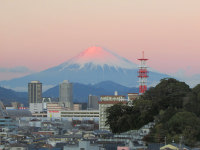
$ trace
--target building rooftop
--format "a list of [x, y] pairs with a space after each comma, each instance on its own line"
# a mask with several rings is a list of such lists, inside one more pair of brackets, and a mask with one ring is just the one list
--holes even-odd
[[29, 83], [42, 83], [39, 81], [32, 81]]
[[7, 110], [8, 116], [13, 117], [31, 117], [32, 115], [30, 111], [28, 110]]
[[121, 95], [103, 95], [100, 97], [125, 97], [127, 96]]
[[98, 104], [114, 104], [123, 103], [124, 104], [128, 102], [126, 101], [99, 101]]

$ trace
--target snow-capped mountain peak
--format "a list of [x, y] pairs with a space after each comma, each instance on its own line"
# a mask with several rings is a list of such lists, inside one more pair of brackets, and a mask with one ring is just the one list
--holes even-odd
[[122, 57], [121, 57], [114, 53], [108, 50], [101, 47], [98, 47], [94, 46], [85, 50], [78, 55], [74, 57], [68, 61], [62, 64], [62, 69], [64, 69], [69, 66], [75, 64], [81, 66], [78, 68], [82, 68], [87, 64], [91, 64], [93, 68], [94, 67], [99, 66], [103, 67], [105, 65], [109, 65], [107, 66], [113, 67], [117, 69], [120, 68], [133, 69], [137, 68], [137, 65], [130, 61]]
[[[40, 72], [25, 76], [25, 77], [18, 78], [7, 81], [0, 81], [1, 86], [8, 87], [17, 90], [25, 89], [27, 92], [27, 83], [34, 80], [38, 80], [42, 82], [46, 89], [56, 85], [64, 80], [68, 80], [72, 82], [87, 84], [93, 84], [98, 83], [104, 81], [112, 81], [125, 86], [131, 87], [138, 86], [138, 70], [137, 65], [130, 61], [124, 58], [117, 55], [110, 51], [100, 47], [90, 47], [75, 57], [64, 63], [54, 67], [49, 68]], [[153, 85], [163, 78], [170, 77], [167, 75], [154, 72], [149, 72], [150, 75], [148, 85]]]

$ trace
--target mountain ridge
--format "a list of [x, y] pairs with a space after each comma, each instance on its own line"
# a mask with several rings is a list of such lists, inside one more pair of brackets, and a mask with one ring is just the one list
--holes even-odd
[[[74, 98], [73, 102], [87, 102], [89, 94], [97, 96], [106, 95], [114, 95], [114, 92], [117, 91], [118, 91], [118, 94], [121, 95], [127, 96], [128, 93], [136, 93], [138, 92], [138, 88], [134, 87], [129, 88], [113, 82], [111, 81], [104, 81], [93, 85], [89, 84], [88, 85], [79, 83], [73, 83], [73, 92]], [[44, 91], [43, 96], [48, 97], [59, 97], [59, 85], [55, 86], [56, 87], [51, 88], [45, 92]]]

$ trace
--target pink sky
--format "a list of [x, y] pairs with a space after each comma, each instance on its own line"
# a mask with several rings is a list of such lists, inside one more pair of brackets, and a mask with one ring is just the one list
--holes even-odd
[[102, 46], [128, 59], [138, 63], [136, 59], [141, 56], [141, 52], [145, 50], [145, 54], [149, 59], [149, 66], [163, 73], [174, 73], [180, 70], [186, 70], [188, 74], [200, 74], [200, 65], [199, 61], [200, 51], [200, 0], [169, 0], [165, 1], [157, 0], [44, 0], [40, 1], [30, 0], [20, 0], [14, 1], [0, 0], [0, 80], [9, 79], [20, 74], [8, 73], [4, 73], [1, 68], [14, 68], [18, 66], [24, 66], [34, 71], [40, 71], [64, 62], [91, 46], [97, 45]]

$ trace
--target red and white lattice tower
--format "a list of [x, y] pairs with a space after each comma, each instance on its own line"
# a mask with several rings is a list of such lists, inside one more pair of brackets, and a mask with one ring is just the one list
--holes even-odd
[[145, 92], [147, 89], [147, 83], [148, 73], [147, 69], [146, 62], [148, 59], [144, 58], [144, 52], [143, 50], [143, 55], [141, 59], [137, 59], [140, 61], [140, 64], [138, 68], [139, 68], [138, 74], [139, 82], [139, 94], [141, 94], [145, 93]]

